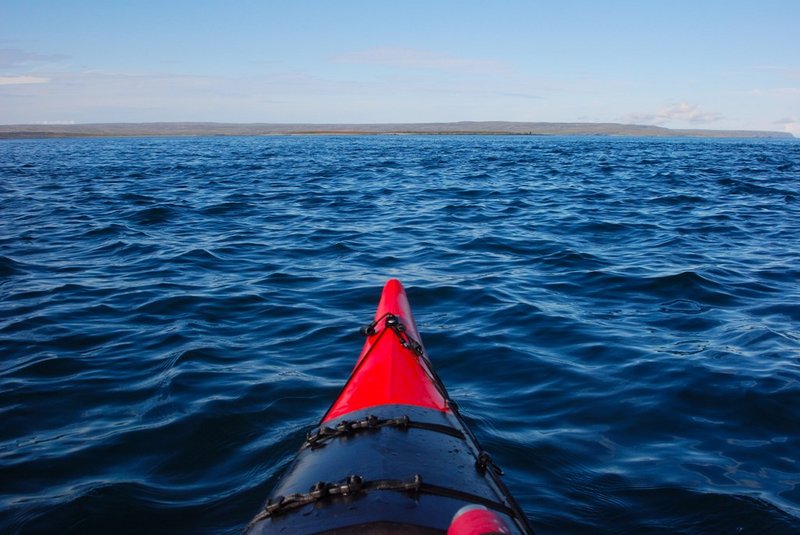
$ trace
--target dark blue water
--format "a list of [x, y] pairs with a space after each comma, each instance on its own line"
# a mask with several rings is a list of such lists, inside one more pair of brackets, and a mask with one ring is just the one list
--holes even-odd
[[507, 473], [506, 480], [540, 533], [800, 533], [800, 149], [798, 142], [508, 137], [310, 137], [0, 141], [0, 532], [7, 533], [238, 533], [256, 512], [305, 435], [328, 406], [349, 373], [362, 344], [357, 328], [371, 318], [385, 279], [396, 276], [405, 283], [428, 353], [481, 441]]

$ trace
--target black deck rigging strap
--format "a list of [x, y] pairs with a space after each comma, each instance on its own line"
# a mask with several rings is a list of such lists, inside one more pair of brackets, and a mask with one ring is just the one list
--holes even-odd
[[443, 433], [462, 440], [466, 437], [461, 431], [453, 427], [441, 424], [413, 421], [406, 415], [395, 418], [379, 418], [371, 414], [365, 418], [353, 421], [343, 420], [333, 427], [326, 426], [320, 427], [309, 433], [303, 446], [305, 448], [317, 449], [325, 446], [327, 442], [335, 438], [354, 435], [360, 432], [377, 430], [387, 426], [402, 429], [414, 428]]
[[374, 480], [364, 480], [361, 476], [352, 475], [340, 482], [320, 482], [316, 484], [306, 493], [297, 493], [270, 499], [262, 512], [253, 519], [252, 524], [265, 519], [277, 516], [286, 512], [326, 498], [340, 496], [344, 497], [371, 491], [394, 491], [436, 495], [455, 499], [474, 504], [479, 504], [507, 515], [512, 518], [516, 517], [515, 510], [502, 503], [491, 500], [481, 496], [457, 490], [430, 484], [423, 482], [420, 475], [416, 474], [410, 480], [394, 480], [390, 479]]

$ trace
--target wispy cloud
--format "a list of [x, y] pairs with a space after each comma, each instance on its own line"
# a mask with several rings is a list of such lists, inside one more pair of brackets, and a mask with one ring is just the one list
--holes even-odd
[[220, 121], [237, 121], [272, 120], [274, 110], [281, 108], [275, 102], [285, 97], [293, 97], [303, 101], [312, 100], [315, 95], [327, 95], [323, 87], [310, 87], [313, 80], [305, 79], [288, 81], [275, 77], [256, 78], [178, 75], [167, 73], [140, 74], [117, 72], [61, 72], [48, 73], [49, 79], [27, 75], [0, 77], [0, 123], [37, 123], [67, 120], [83, 122], [215, 120]]
[[68, 56], [57, 54], [53, 54], [47, 55], [30, 52], [15, 48], [0, 48], [0, 68], [5, 69], [10, 69], [24, 67], [28, 67], [41, 64], [62, 61], [68, 58]]
[[50, 79], [46, 77], [36, 76], [20, 75], [18, 76], [0, 76], [0, 86], [7, 85], [39, 84], [48, 83]]
[[750, 90], [747, 94], [753, 96], [796, 96], [800, 95], [800, 87], [780, 87], [776, 88], [764, 89], [758, 88]]
[[791, 116], [789, 117], [785, 117], [775, 122], [775, 124], [781, 125], [785, 131], [791, 133], [796, 137], [800, 137], [800, 116]]
[[800, 78], [800, 68], [796, 67], [791, 67], [772, 65], [762, 65], [756, 68], [756, 70], [765, 71], [770, 71], [784, 77], [789, 78], [793, 78], [795, 79]]
[[722, 114], [715, 112], [702, 110], [700, 106], [684, 102], [665, 107], [653, 113], [634, 113], [627, 116], [627, 121], [637, 124], [649, 124], [658, 125], [668, 123], [673, 121], [682, 122], [687, 122], [691, 124], [709, 124], [723, 119]]
[[501, 61], [460, 57], [441, 52], [399, 47], [378, 47], [334, 56], [330, 59], [335, 63], [344, 64], [357, 64], [372, 65], [402, 69], [417, 69], [442, 71], [450, 73], [473, 74], [506, 74], [512, 72], [510, 65]]

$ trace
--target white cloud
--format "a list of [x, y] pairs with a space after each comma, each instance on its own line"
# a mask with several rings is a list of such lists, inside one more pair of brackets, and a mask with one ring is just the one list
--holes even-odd
[[627, 121], [638, 124], [650, 124], [659, 125], [671, 122], [686, 122], [692, 124], [706, 124], [715, 122], [720, 120], [724, 117], [720, 113], [707, 111], [702, 110], [699, 106], [684, 102], [677, 104], [667, 106], [654, 113], [634, 113], [627, 116]]
[[0, 76], [0, 86], [5, 85], [39, 84], [49, 83], [50, 79], [46, 77], [37, 76], [21, 75], [16, 76]]
[[800, 117], [794, 116], [790, 117], [786, 117], [776, 121], [776, 124], [781, 125], [785, 131], [790, 133], [796, 137], [800, 137]]
[[330, 59], [335, 63], [375, 65], [393, 68], [435, 70], [451, 73], [472, 74], [507, 74], [513, 71], [507, 63], [494, 60], [463, 58], [439, 52], [398, 47], [379, 47], [335, 56]]

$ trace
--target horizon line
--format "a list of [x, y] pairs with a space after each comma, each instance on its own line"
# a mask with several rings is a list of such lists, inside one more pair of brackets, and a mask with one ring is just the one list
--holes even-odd
[[458, 121], [351, 123], [297, 122], [158, 121], [140, 122], [55, 122], [0, 124], [0, 137], [33, 137], [38, 134], [47, 137], [70, 136], [98, 137], [120, 135], [130, 136], [187, 135], [265, 135], [298, 134], [470, 134], [586, 135], [677, 137], [761, 137], [789, 139], [796, 139], [792, 132], [765, 130], [697, 128], [674, 128], [657, 125], [605, 122], [491, 121], [477, 121], [464, 120]]

